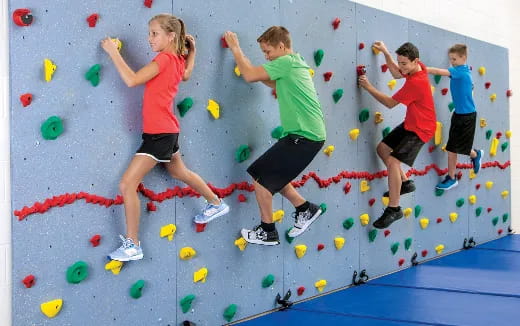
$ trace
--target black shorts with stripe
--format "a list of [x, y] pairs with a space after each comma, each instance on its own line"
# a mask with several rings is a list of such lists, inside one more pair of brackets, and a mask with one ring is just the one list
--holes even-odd
[[179, 149], [178, 140], [179, 133], [168, 133], [154, 134], [142, 133], [142, 143], [140, 147], [136, 152], [136, 155], [143, 155], [148, 156], [152, 158], [158, 162], [170, 162], [172, 155], [176, 153]]

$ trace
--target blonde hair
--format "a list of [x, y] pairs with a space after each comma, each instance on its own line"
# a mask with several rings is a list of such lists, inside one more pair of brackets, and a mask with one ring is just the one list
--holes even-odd
[[449, 48], [449, 49], [448, 53], [455, 53], [461, 56], [467, 56], [467, 46], [464, 44], [456, 44]]
[[266, 43], [272, 46], [277, 46], [280, 42], [284, 44], [287, 48], [291, 49], [291, 40], [289, 32], [285, 27], [281, 26], [272, 26], [263, 33], [257, 40], [258, 43]]
[[149, 24], [153, 21], [157, 21], [163, 30], [168, 33], [175, 33], [176, 37], [175, 37], [174, 41], [176, 41], [176, 51], [178, 55], [184, 54], [186, 37], [185, 30], [185, 24], [181, 19], [169, 14], [158, 14], [150, 19]]

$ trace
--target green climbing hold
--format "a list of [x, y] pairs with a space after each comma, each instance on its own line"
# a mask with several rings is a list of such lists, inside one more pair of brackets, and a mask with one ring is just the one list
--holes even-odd
[[288, 243], [292, 243], [294, 239], [294, 237], [289, 236], [289, 233], [292, 228], [292, 227], [288, 229], [287, 229], [285, 233], [285, 237]]
[[394, 256], [398, 250], [399, 246], [399, 242], [396, 242], [392, 244], [391, 247], [391, 251]]
[[321, 49], [317, 49], [319, 50], [315, 51], [314, 56], [315, 63], [317, 67], [320, 66], [321, 63], [323, 59], [324, 55], [324, 51]]
[[442, 196], [444, 193], [444, 189], [437, 189], [436, 187], [435, 191], [435, 195], [438, 196]]
[[463, 206], [465, 202], [464, 198], [459, 198], [458, 200], [457, 198], [456, 205], [457, 207], [461, 207]]
[[422, 211], [422, 207], [420, 205], [416, 205], [414, 211], [415, 218], [418, 218], [420, 215]]
[[191, 294], [188, 295], [181, 299], [180, 303], [183, 313], [185, 313], [189, 311], [191, 307], [192, 303], [195, 298], [195, 295]]
[[240, 145], [238, 149], [236, 150], [235, 155], [235, 160], [240, 163], [248, 159], [250, 155], [251, 151], [250, 147], [247, 145]]
[[275, 279], [274, 275], [270, 274], [263, 278], [262, 282], [262, 286], [263, 288], [267, 288], [269, 287], [273, 284]]
[[455, 106], [453, 102], [450, 102], [448, 105], [449, 111], [452, 112], [455, 108]]
[[69, 283], [77, 284], [84, 280], [88, 275], [88, 265], [86, 262], [82, 261], [78, 261], [72, 265], [67, 269], [66, 278]]
[[382, 134], [383, 138], [384, 138], [391, 132], [391, 128], [389, 127], [387, 127], [383, 129]]
[[492, 219], [492, 223], [495, 227], [497, 225], [499, 218], [500, 217], [495, 217]]
[[56, 116], [50, 116], [41, 126], [41, 133], [43, 138], [47, 140], [54, 140], [63, 133], [64, 128], [63, 125], [61, 118], [60, 118]]
[[322, 212], [321, 215], [325, 214], [325, 213], [327, 210], [327, 205], [324, 203], [322, 203], [318, 206], [320, 207]]
[[508, 213], [504, 213], [506, 214], [503, 214], [502, 219], [503, 223], [507, 222], [508, 218], [509, 218], [509, 214]]
[[89, 81], [91, 82], [92, 86], [96, 87], [99, 83], [100, 79], [99, 73], [101, 69], [101, 65], [99, 64], [95, 64], [89, 69], [85, 75], [85, 78]]
[[236, 313], [237, 309], [237, 305], [235, 304], [230, 304], [226, 309], [223, 315], [225, 320], [229, 322], [232, 320]]
[[442, 76], [440, 75], [434, 75], [434, 80], [436, 84], [439, 84], [440, 81]]
[[405, 245], [405, 250], [409, 250], [411, 248], [412, 242], [412, 238], [407, 238], [406, 240], [405, 238], [404, 247]]
[[478, 207], [475, 212], [475, 213], [477, 217], [481, 215], [483, 209], [482, 207]]
[[374, 241], [376, 238], [378, 232], [377, 229], [373, 229], [369, 232], [368, 236], [369, 238], [369, 242], [374, 242]]
[[340, 100], [343, 95], [344, 90], [340, 88], [335, 91], [334, 91], [333, 95], [333, 99], [336, 104], [339, 100]]
[[359, 114], [359, 120], [361, 123], [366, 122], [369, 118], [370, 114], [368, 109], [366, 108], [363, 108]]
[[271, 131], [271, 137], [276, 139], [280, 139], [282, 136], [284, 132], [284, 130], [282, 126], [279, 126], [275, 128]]
[[506, 149], [507, 149], [509, 144], [508, 142], [504, 142], [503, 144], [502, 142], [501, 149], [503, 153]]
[[486, 138], [488, 141], [491, 137], [493, 132], [491, 131], [493, 130], [487, 130], [486, 133]]
[[345, 220], [344, 219], [343, 226], [344, 228], [348, 230], [354, 225], [354, 220], [353, 218], [349, 218]]
[[142, 289], [144, 288], [145, 282], [144, 280], [138, 280], [137, 282], [133, 284], [130, 290], [130, 296], [135, 299], [137, 299], [141, 297], [142, 295]]
[[177, 106], [178, 109], [181, 117], [185, 117], [183, 116], [192, 108], [193, 104], [194, 103], [192, 98], [191, 97], [187, 97], [183, 99]]

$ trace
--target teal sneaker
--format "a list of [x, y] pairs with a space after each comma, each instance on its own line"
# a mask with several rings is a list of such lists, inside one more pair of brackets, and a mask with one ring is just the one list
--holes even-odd
[[205, 224], [213, 220], [218, 217], [222, 216], [228, 213], [230, 209], [228, 205], [221, 199], [220, 201], [220, 205], [214, 205], [212, 204], [207, 202], [206, 206], [201, 213], [195, 216], [194, 218], [194, 222], [198, 224]]
[[444, 190], [448, 190], [453, 188], [457, 186], [458, 184], [457, 178], [453, 179], [448, 175], [447, 174], [445, 178], [443, 181], [436, 185], [436, 189]]
[[122, 241], [122, 245], [108, 256], [109, 259], [114, 260], [125, 262], [128, 261], [139, 260], [143, 258], [142, 248], [140, 246], [140, 242], [137, 246], [133, 241], [133, 240], [129, 238], [125, 238], [125, 237], [121, 235], [119, 236]]
[[484, 151], [482, 150], [476, 150], [474, 151], [478, 154], [477, 155], [476, 157], [471, 159], [473, 166], [474, 173], [477, 174], [479, 171], [481, 167], [482, 159], [483, 154], [484, 156]]

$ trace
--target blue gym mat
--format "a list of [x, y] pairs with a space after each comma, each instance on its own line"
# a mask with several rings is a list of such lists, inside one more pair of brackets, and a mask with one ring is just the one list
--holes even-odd
[[320, 324], [339, 325], [477, 325], [512, 325], [520, 321], [520, 235], [505, 237], [477, 247], [422, 264], [418, 266], [371, 281], [365, 285], [340, 291], [305, 302], [293, 305], [290, 309], [269, 314], [240, 324], [248, 326], [255, 325], [316, 325]]

